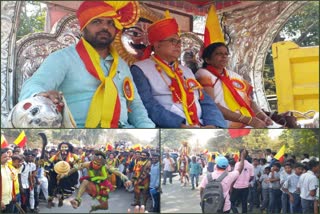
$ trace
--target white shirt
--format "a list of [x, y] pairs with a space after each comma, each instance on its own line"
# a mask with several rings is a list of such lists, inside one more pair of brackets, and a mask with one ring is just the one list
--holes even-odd
[[301, 175], [298, 184], [299, 189], [300, 187], [300, 197], [306, 200], [315, 200], [315, 197], [310, 196], [310, 191], [315, 190], [319, 187], [319, 182], [317, 178], [313, 172], [309, 170], [305, 173]]
[[172, 171], [171, 168], [170, 164], [174, 164], [174, 160], [171, 158], [167, 159], [169, 158], [164, 158], [163, 161], [164, 167], [164, 171]]
[[21, 176], [21, 183], [23, 188], [25, 189], [29, 188], [29, 179], [28, 179], [32, 172], [36, 170], [36, 166], [35, 163], [30, 163], [24, 162], [22, 167]]

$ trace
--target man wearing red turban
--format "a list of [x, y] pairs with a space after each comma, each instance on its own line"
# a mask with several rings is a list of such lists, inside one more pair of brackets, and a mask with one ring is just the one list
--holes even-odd
[[116, 33], [125, 27], [131, 27], [138, 21], [139, 15], [139, 3], [136, 1], [84, 1], [80, 6], [76, 13], [83, 36], [77, 44], [55, 52], [49, 56], [31, 78], [26, 81], [22, 88], [19, 100], [22, 100], [35, 95], [45, 96], [52, 100], [55, 104], [62, 106], [60, 90], [62, 92], [78, 127], [94, 128], [98, 127], [105, 128], [119, 128], [123, 127], [128, 128], [136, 127], [141, 128], [152, 128], [155, 126], [149, 118], [134, 84], [132, 78], [130, 71], [127, 65], [119, 56], [117, 52], [111, 44], [115, 38]]
[[[163, 128], [210, 127], [226, 127], [225, 121], [220, 111], [212, 100], [202, 89], [201, 85], [196, 81], [192, 71], [188, 68], [179, 64], [178, 59], [181, 53], [181, 40], [179, 34], [179, 28], [175, 19], [170, 17], [168, 13], [165, 18], [154, 23], [148, 27], [148, 37], [150, 44], [145, 51], [144, 56], [145, 60], [140, 61], [131, 66], [131, 71], [135, 82], [142, 100], [148, 112], [149, 116], [158, 127]], [[155, 53], [151, 56], [152, 51]]]

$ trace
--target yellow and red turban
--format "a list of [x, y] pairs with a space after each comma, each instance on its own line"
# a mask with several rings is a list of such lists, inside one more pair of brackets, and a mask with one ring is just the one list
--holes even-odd
[[165, 18], [155, 22], [148, 27], [148, 38], [150, 45], [145, 49], [143, 59], [150, 57], [152, 50], [151, 51], [151, 46], [153, 46], [155, 42], [163, 40], [172, 35], [180, 33], [179, 28], [177, 21], [173, 18], [169, 16], [169, 12], [167, 11], [166, 10]]
[[76, 14], [79, 21], [81, 31], [94, 19], [101, 17], [108, 17], [113, 18], [116, 28], [119, 30], [123, 29], [123, 27], [129, 28], [135, 25], [139, 18], [140, 14], [138, 1], [84, 1], [80, 6]]

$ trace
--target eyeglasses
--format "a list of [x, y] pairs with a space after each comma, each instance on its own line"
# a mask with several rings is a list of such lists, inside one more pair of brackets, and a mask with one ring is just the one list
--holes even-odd
[[164, 42], [168, 41], [169, 42], [173, 45], [175, 46], [179, 44], [179, 46], [182, 42], [182, 40], [181, 39], [169, 38], [171, 39], [161, 40], [160, 41], [160, 42]]

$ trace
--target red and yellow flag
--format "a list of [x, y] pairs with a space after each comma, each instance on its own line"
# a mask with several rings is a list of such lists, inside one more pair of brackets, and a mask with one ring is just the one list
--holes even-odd
[[206, 23], [204, 35], [204, 48], [213, 43], [222, 42], [220, 43], [225, 43], [224, 36], [223, 32], [222, 32], [218, 17], [217, 13], [216, 12], [215, 6], [212, 4], [209, 9], [206, 21]]
[[113, 147], [111, 143], [107, 143], [106, 147], [106, 151], [112, 151], [113, 149]]
[[284, 162], [284, 156], [286, 148], [286, 147], [287, 146], [283, 145], [278, 152], [274, 157], [276, 159], [280, 162]]
[[21, 148], [25, 147], [27, 140], [27, 138], [24, 131], [22, 131], [19, 136], [15, 139], [14, 144]]
[[4, 136], [5, 135], [1, 135], [1, 148], [5, 148], [9, 146], [8, 142], [7, 141]]
[[142, 146], [140, 144], [136, 144], [131, 148], [134, 149], [136, 151], [140, 151], [141, 153], [142, 149]]

